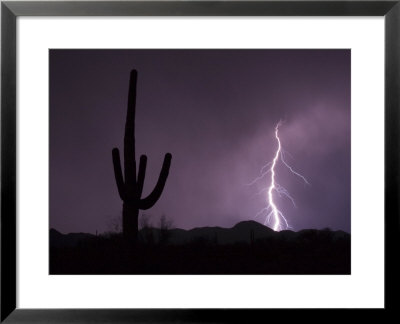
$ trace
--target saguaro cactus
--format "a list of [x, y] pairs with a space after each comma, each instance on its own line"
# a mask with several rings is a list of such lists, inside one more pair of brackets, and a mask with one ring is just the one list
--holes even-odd
[[135, 139], [135, 120], [136, 98], [137, 70], [132, 70], [130, 76], [127, 113], [124, 138], [124, 176], [122, 172], [119, 149], [115, 147], [112, 151], [112, 157], [116, 182], [119, 194], [123, 202], [123, 213], [122, 218], [123, 236], [126, 240], [136, 242], [138, 233], [138, 218], [139, 210], [146, 210], [152, 207], [157, 202], [161, 195], [165, 185], [168, 175], [172, 156], [168, 152], [165, 156], [161, 171], [156, 185], [152, 192], [145, 198], [141, 198], [145, 176], [147, 160], [147, 155], [141, 155], [139, 165], [139, 169], [136, 177]]

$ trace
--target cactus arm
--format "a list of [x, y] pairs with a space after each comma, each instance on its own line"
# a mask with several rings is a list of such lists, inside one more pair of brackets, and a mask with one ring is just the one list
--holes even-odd
[[120, 157], [119, 151], [117, 147], [112, 150], [112, 157], [116, 182], [119, 194], [122, 200], [125, 200], [125, 194], [124, 183], [121, 166]]
[[136, 98], [137, 70], [132, 70], [130, 76], [129, 88], [128, 97], [128, 103], [124, 139], [124, 163], [125, 181], [126, 195], [128, 199], [135, 199], [137, 195], [136, 192], [136, 170], [135, 147], [135, 120]]
[[147, 156], [145, 155], [141, 155], [139, 165], [138, 175], [137, 182], [137, 196], [139, 200], [142, 194], [145, 177], [146, 168], [147, 162]]
[[169, 172], [172, 157], [170, 153], [167, 153], [164, 158], [164, 160], [160, 174], [156, 185], [152, 192], [145, 198], [140, 200], [139, 203], [139, 208], [143, 210], [146, 210], [152, 207], [157, 201], [160, 197], [164, 188]]

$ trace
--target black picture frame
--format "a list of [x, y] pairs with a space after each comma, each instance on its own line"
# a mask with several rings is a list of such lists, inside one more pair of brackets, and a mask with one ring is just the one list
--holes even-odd
[[[286, 310], [256, 309], [85, 309], [16, 309], [17, 292], [16, 279], [16, 192], [17, 188], [16, 175], [16, 113], [16, 46], [17, 40], [16, 19], [20, 16], [384, 16], [385, 22], [385, 307], [374, 311], [366, 310], [311, 310], [291, 310], [298, 322], [303, 317], [308, 320], [317, 319], [323, 320], [327, 315], [320, 312], [328, 312], [331, 319], [343, 319], [343, 314], [356, 313], [367, 317], [371, 320], [383, 320], [382, 316], [388, 316], [389, 312], [396, 312], [397, 304], [399, 265], [400, 229], [399, 206], [399, 168], [400, 74], [400, 0], [390, 1], [291, 1], [117, 1], [1, 1], [1, 8], [1, 306], [1, 322], [10, 323], [87, 323], [91, 322], [114, 323], [149, 322], [247, 322], [264, 321], [266, 317], [279, 315]], [[310, 312], [314, 312], [310, 319]]]

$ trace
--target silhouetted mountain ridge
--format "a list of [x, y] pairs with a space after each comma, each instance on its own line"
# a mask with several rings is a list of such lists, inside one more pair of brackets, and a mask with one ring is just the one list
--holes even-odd
[[52, 228], [51, 230], [50, 228], [50, 247], [72, 247], [76, 246], [81, 242], [90, 239], [95, 238], [96, 236], [92, 234], [86, 233], [73, 233], [63, 234], [56, 230]]
[[[221, 245], [240, 243], [250, 243], [259, 240], [272, 239], [285, 241], [314, 239], [318, 237], [324, 236], [334, 240], [350, 238], [350, 234], [340, 230], [334, 231], [327, 229], [318, 230], [316, 229], [304, 229], [297, 232], [289, 230], [285, 230], [276, 232], [270, 228], [255, 221], [250, 220], [248, 221], [242, 221], [230, 228], [216, 227], [200, 227], [187, 230], [176, 228], [167, 230], [167, 240], [168, 244], [177, 245], [182, 245], [196, 242], [209, 243]], [[105, 233], [98, 236], [87, 233], [75, 233], [63, 234], [54, 229], [50, 229], [50, 247], [54, 248], [73, 247], [77, 246], [83, 242], [100, 238], [109, 237], [113, 235], [121, 235], [118, 233]], [[160, 241], [162, 234], [160, 229], [151, 227], [139, 230], [139, 242], [147, 243], [150, 239], [155, 243]]]

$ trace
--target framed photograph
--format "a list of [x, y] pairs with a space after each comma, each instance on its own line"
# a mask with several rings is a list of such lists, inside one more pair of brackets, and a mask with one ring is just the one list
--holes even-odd
[[1, 6], [1, 91], [2, 187], [1, 210], [1, 321], [10, 322], [202, 322], [233, 322], [290, 309], [303, 316], [305, 310], [376, 309], [376, 317], [395, 310], [393, 297], [397, 284], [399, 242], [398, 169], [400, 3], [396, 1], [252, 1], [159, 1], [94, 2], [64, 1], [32, 2], [4, 1]]

